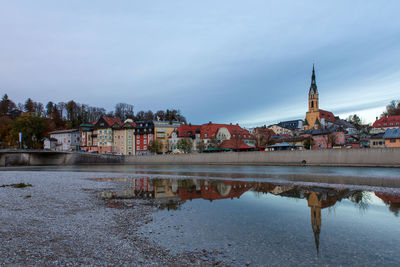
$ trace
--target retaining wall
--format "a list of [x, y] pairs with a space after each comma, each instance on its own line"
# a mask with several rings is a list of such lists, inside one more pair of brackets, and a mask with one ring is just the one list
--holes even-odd
[[320, 166], [367, 166], [390, 167], [400, 167], [400, 148], [387, 148], [385, 149], [344, 149], [322, 150], [286, 151], [254, 152], [240, 152], [210, 153], [179, 155], [163, 155], [141, 156], [125, 156], [125, 164], [233, 164], [256, 165], [297, 165]]
[[29, 166], [52, 165], [104, 164], [172, 164], [176, 165], [183, 164], [231, 164], [254, 165], [296, 165], [319, 166], [345, 166], [386, 167], [400, 167], [400, 148], [388, 148], [384, 149], [348, 149], [289, 151], [253, 152], [235, 152], [169, 155], [129, 156], [118, 156], [97, 154], [65, 152], [37, 151], [32, 151], [0, 152], [0, 166]]
[[83, 153], [73, 152], [64, 152], [42, 151], [7, 151], [5, 152], [0, 152], [0, 166], [39, 166], [62, 165], [94, 164], [124, 164], [124, 157], [118, 156], [98, 154]]

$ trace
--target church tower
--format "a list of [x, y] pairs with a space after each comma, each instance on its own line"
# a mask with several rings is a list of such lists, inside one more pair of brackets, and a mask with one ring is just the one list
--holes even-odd
[[306, 117], [304, 125], [306, 130], [312, 129], [316, 129], [320, 128], [321, 124], [320, 123], [319, 102], [319, 96], [316, 81], [314, 65], [313, 65], [311, 81], [311, 83], [308, 96], [308, 112], [306, 113]]
[[315, 72], [314, 65], [313, 66], [312, 72], [311, 85], [309, 91], [309, 96], [308, 94], [309, 100], [309, 112], [319, 111], [319, 108], [318, 89], [317, 88], [315, 76]]

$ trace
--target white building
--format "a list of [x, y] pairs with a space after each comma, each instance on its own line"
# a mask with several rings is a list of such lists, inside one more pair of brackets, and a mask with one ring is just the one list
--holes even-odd
[[65, 130], [61, 130], [50, 132], [50, 138], [53, 138], [57, 140], [55, 148], [56, 151], [71, 151], [75, 150], [75, 151], [80, 149], [81, 141], [81, 134], [78, 129], [67, 129]]

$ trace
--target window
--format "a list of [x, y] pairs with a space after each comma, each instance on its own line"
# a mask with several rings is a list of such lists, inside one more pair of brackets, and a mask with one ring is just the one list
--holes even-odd
[[130, 135], [127, 137], [130, 139], [132, 139], [132, 136]]
[[147, 138], [147, 135], [145, 134], [144, 133], [143, 138]]
[[394, 139], [390, 139], [390, 143], [395, 143], [397, 141]]
[[147, 144], [147, 140], [144, 140], [144, 144]]
[[390, 123], [390, 126], [393, 126], [393, 123]]
[[128, 150], [132, 150], [132, 149], [131, 145], [129, 148], [128, 146]]
[[140, 146], [137, 146], [136, 150], [140, 150]]
[[147, 150], [147, 146], [144, 146], [144, 150]]
[[[117, 139], [117, 136], [115, 134], [115, 139]], [[119, 136], [118, 137], [119, 139]]]
[[140, 144], [140, 140], [137, 140], [137, 144]]
[[124, 148], [125, 147], [121, 146], [121, 150], [124, 150]]
[[128, 144], [131, 145], [131, 140], [128, 140]]
[[114, 142], [114, 145], [117, 145], [117, 142]]

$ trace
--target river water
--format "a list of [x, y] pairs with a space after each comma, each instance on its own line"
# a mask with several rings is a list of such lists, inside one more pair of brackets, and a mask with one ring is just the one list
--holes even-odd
[[118, 190], [104, 190], [101, 194], [101, 198], [110, 199], [140, 198], [156, 204], [157, 209], [152, 215], [152, 221], [141, 227], [140, 234], [176, 254], [186, 251], [202, 250], [215, 251], [215, 257], [232, 265], [268, 266], [273, 265], [289, 266], [306, 265], [385, 265], [400, 266], [400, 256], [398, 246], [400, 242], [400, 169], [388, 168], [265, 167], [259, 166], [81, 166], [79, 167], [33, 167], [24, 169], [30, 171], [52, 172], [56, 171], [89, 173], [112, 174], [108, 181], [113, 180], [120, 185]]

